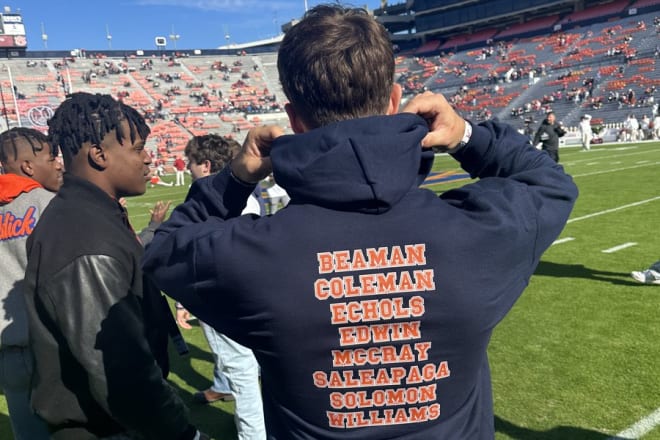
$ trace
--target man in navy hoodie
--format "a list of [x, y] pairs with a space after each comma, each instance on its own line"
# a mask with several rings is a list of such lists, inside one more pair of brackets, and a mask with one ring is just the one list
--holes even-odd
[[[570, 177], [548, 155], [531, 148], [527, 139], [510, 126], [488, 121], [476, 126], [460, 117], [442, 96], [426, 93], [415, 98], [397, 115], [402, 90], [395, 82], [392, 48], [386, 30], [363, 10], [318, 5], [283, 37], [277, 64], [288, 103], [286, 108], [294, 135], [284, 135], [277, 127], [260, 127], [250, 132], [239, 155], [218, 174], [195, 182], [186, 200], [157, 232], [142, 264], [160, 287], [213, 327], [253, 350], [261, 366], [266, 425], [269, 439], [492, 439], [494, 435], [492, 396], [487, 347], [494, 326], [500, 322], [526, 287], [542, 255], [562, 231], [578, 193]], [[432, 164], [431, 146], [443, 146], [477, 182], [438, 195], [418, 187]], [[292, 199], [288, 206], [271, 217], [239, 216], [255, 184], [271, 172]]]

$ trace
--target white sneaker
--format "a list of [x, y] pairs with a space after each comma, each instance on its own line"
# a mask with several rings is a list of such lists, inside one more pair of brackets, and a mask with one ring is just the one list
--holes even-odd
[[650, 269], [642, 271], [635, 271], [631, 272], [631, 276], [637, 281], [644, 284], [660, 284], [660, 273]]

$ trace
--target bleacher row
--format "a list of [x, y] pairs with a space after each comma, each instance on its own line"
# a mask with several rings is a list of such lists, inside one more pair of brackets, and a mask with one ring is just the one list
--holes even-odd
[[[495, 117], [522, 128], [526, 120], [540, 121], [548, 110], [553, 110], [566, 126], [576, 126], [585, 112], [593, 116], [593, 123], [619, 124], [623, 122], [629, 113], [633, 113], [639, 118], [645, 114], [650, 117], [657, 102], [655, 95], [660, 85], [660, 76], [656, 64], [660, 61], [659, 26], [653, 24], [659, 20], [656, 12], [581, 27], [570, 31], [554, 32], [546, 35], [487, 44], [485, 39], [481, 48], [425, 57], [409, 53], [397, 56], [397, 73], [399, 81], [409, 96], [423, 89], [445, 94], [465, 116], [477, 120]], [[631, 91], [635, 99], [631, 103], [627, 98]]]
[[48, 118], [69, 91], [87, 91], [95, 93], [107, 93], [140, 110], [149, 121], [152, 131], [147, 146], [159, 160], [170, 164], [177, 155], [181, 155], [186, 143], [191, 136], [214, 132], [230, 137], [242, 137], [246, 131], [265, 120], [287, 127], [287, 118], [282, 106], [283, 98], [275, 67], [276, 53], [257, 56], [190, 57], [173, 58], [169, 55], [158, 58], [125, 57], [120, 59], [71, 57], [54, 60], [5, 59], [0, 74], [1, 97], [3, 110], [2, 127], [18, 125], [18, 117], [22, 126], [30, 126], [46, 131]]
[[[629, 113], [651, 116], [660, 77], [656, 65], [659, 59], [658, 34], [660, 26], [654, 25], [654, 12], [539, 36], [487, 44], [488, 33], [479, 34], [484, 40], [483, 47], [426, 57], [417, 56], [413, 53], [397, 54], [396, 75], [408, 96], [425, 89], [445, 94], [464, 116], [476, 121], [496, 117], [522, 129], [526, 120], [540, 121], [548, 110], [553, 110], [567, 127], [576, 126], [582, 114], [589, 113], [597, 124], [621, 124]], [[247, 130], [264, 122], [275, 123], [288, 128], [276, 66], [276, 52], [254, 55], [179, 57], [163, 56], [158, 58], [128, 57], [113, 59], [100, 57], [35, 60], [15, 59], [5, 60], [0, 71], [0, 95], [3, 111], [2, 128], [19, 124], [46, 130], [48, 118], [69, 91], [87, 91], [110, 94], [141, 110], [150, 122], [152, 134], [147, 145], [158, 159], [170, 164], [182, 151], [191, 136], [214, 132], [242, 140]]]

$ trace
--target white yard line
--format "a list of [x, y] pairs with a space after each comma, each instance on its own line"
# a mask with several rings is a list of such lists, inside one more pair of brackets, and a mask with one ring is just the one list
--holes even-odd
[[629, 242], [607, 249], [600, 251], [603, 253], [612, 253], [637, 245], [637, 243], [633, 242]]
[[[572, 165], [575, 164], [593, 161], [595, 158], [589, 156], [597, 155], [597, 159], [600, 161], [612, 160], [611, 165], [622, 163], [620, 159], [623, 157], [628, 158], [632, 156], [646, 155], [651, 154], [656, 154], [660, 152], [658, 149], [646, 150], [639, 151], [638, 146], [631, 146], [629, 147], [624, 147], [604, 149], [599, 149], [593, 150], [579, 157], [572, 157], [567, 163]], [[625, 151], [627, 150], [634, 150], [632, 151]]]
[[575, 240], [575, 238], [571, 237], [567, 237], [565, 238], [559, 239], [554, 241], [552, 244], [553, 245], [559, 244]]
[[610, 437], [606, 440], [620, 440], [627, 439], [625, 440], [638, 439], [656, 428], [660, 423], [660, 407], [653, 412], [619, 433], [612, 437]]
[[609, 173], [613, 172], [622, 171], [633, 169], [650, 166], [660, 165], [660, 162], [652, 162], [650, 163], [645, 163], [633, 166], [617, 168], [616, 169], [604, 170], [581, 174], [574, 174], [571, 176], [575, 178], [578, 177], [583, 177]]
[[660, 196], [652, 198], [633, 203], [614, 208], [574, 218], [567, 221], [567, 223], [570, 223], [602, 215], [614, 212], [632, 207], [638, 206], [644, 204], [658, 200], [660, 200]]

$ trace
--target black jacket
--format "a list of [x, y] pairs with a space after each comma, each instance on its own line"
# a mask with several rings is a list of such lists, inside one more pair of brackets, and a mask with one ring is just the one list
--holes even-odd
[[32, 396], [32, 404], [38, 414], [48, 423], [54, 438], [72, 440], [97, 438], [125, 431], [135, 431], [147, 439], [187, 439], [194, 437], [195, 429], [188, 422], [184, 404], [167, 382], [155, 358], [157, 352], [162, 364], [166, 359], [167, 334], [163, 324], [167, 317], [160, 292], [144, 282], [140, 266], [142, 247], [128, 223], [126, 213], [116, 201], [90, 182], [65, 174], [64, 185], [45, 211], [28, 242], [28, 267], [26, 272], [27, 302], [30, 336], [36, 362]]
[[550, 124], [547, 119], [545, 119], [535, 134], [532, 144], [535, 145], [542, 141], [542, 150], [558, 150], [559, 146], [559, 137], [563, 137], [566, 132], [558, 123]]

